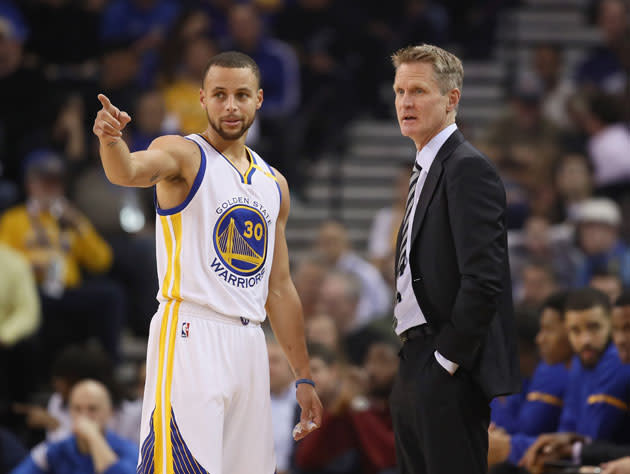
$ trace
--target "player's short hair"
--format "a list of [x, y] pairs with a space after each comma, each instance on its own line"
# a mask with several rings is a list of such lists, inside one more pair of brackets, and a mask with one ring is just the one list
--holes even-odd
[[544, 301], [542, 305], [542, 309], [550, 309], [558, 313], [563, 320], [564, 314], [565, 306], [568, 294], [568, 291], [562, 290], [552, 294]]
[[397, 70], [400, 65], [411, 63], [427, 63], [432, 64], [437, 82], [440, 88], [440, 92], [444, 94], [453, 89], [457, 89], [462, 90], [464, 73], [462, 62], [457, 56], [443, 49], [433, 45], [425, 44], [414, 46], [410, 46], [397, 50], [391, 57], [392, 63]]
[[211, 67], [216, 66], [227, 68], [250, 68], [256, 77], [258, 87], [260, 87], [261, 81], [261, 72], [256, 62], [249, 56], [243, 53], [235, 51], [226, 51], [218, 54], [212, 57], [209, 61], [202, 77], [202, 89], [205, 83], [205, 79]]
[[609, 315], [611, 310], [611, 306], [610, 298], [603, 292], [594, 288], [586, 287], [569, 292], [565, 305], [565, 312], [572, 311], [582, 311], [597, 307], [603, 308], [606, 314]]

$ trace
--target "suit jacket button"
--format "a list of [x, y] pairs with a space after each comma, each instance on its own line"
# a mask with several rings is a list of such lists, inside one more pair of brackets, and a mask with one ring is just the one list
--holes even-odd
[[423, 279], [423, 278], [421, 275], [419, 276], [418, 277], [413, 279], [413, 282], [418, 283], [422, 283]]

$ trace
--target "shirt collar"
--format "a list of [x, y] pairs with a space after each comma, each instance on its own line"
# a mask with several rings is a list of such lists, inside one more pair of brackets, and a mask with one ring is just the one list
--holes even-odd
[[428, 171], [439, 151], [446, 141], [457, 128], [457, 124], [453, 123], [444, 128], [427, 143], [416, 155], [416, 161], [423, 170]]

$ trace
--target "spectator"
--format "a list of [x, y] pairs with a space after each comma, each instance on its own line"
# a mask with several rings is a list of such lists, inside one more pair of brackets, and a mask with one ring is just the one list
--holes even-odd
[[325, 411], [321, 427], [297, 446], [296, 453], [296, 465], [299, 473], [314, 473], [335, 472], [346, 474], [357, 472], [369, 474], [395, 472], [396, 463], [395, 459], [394, 436], [388, 400], [398, 368], [397, 346], [380, 339], [369, 346], [364, 366], [367, 377], [367, 390], [363, 394], [358, 385], [349, 378], [340, 376], [333, 353], [320, 346], [311, 346], [310, 352], [313, 376], [321, 379], [323, 374], [327, 374], [325, 380], [326, 388], [320, 396], [324, 402]]
[[58, 442], [42, 445], [37, 449], [11, 473], [16, 474], [65, 473], [79, 472], [92, 473], [130, 474], [135, 473], [138, 456], [138, 449], [136, 445], [119, 437], [106, 429], [107, 423], [111, 416], [112, 402], [106, 387], [98, 381], [84, 380], [75, 385], [70, 395], [70, 410], [72, 418], [73, 434]]
[[300, 260], [295, 269], [293, 276], [294, 283], [302, 304], [305, 323], [308, 322], [310, 318], [314, 316], [316, 312], [321, 285], [324, 279], [326, 270], [322, 262], [318, 259], [311, 257]]
[[[573, 353], [564, 324], [564, 304], [567, 292], [553, 294], [544, 304], [540, 317], [540, 328], [535, 339], [543, 359], [537, 366], [529, 382], [523, 388], [522, 395], [509, 396], [506, 400], [496, 399], [492, 402], [492, 419], [495, 424], [489, 431], [489, 458], [492, 464], [508, 460], [512, 467], [516, 465], [531, 442], [531, 437], [556, 430], [560, 417], [565, 396]], [[501, 420], [495, 418], [495, 409], [499, 403], [512, 406], [513, 411], [511, 419]], [[492, 473], [509, 472], [510, 467], [503, 466], [493, 468]], [[509, 403], [516, 400], [520, 403]]]
[[335, 271], [327, 275], [322, 285], [320, 296], [321, 309], [332, 317], [335, 322], [337, 329], [342, 336], [342, 344], [345, 356], [351, 364], [360, 365], [370, 344], [379, 337], [380, 331], [371, 325], [367, 325], [359, 319], [357, 311], [360, 297], [360, 284], [357, 278], [352, 274]]
[[263, 18], [256, 6], [250, 3], [240, 3], [231, 7], [228, 14], [230, 35], [223, 44], [223, 50], [236, 50], [247, 54], [254, 59], [259, 66], [261, 74], [261, 87], [264, 93], [264, 102], [258, 117], [260, 132], [255, 148], [264, 156], [270, 157], [270, 164], [284, 174], [292, 185], [292, 189], [301, 195], [301, 174], [297, 172], [303, 167], [290, 133], [287, 133], [288, 126], [295, 120], [295, 113], [300, 101], [300, 73], [298, 59], [293, 49], [285, 42], [270, 37], [264, 32]]
[[[0, 408], [4, 403], [8, 405], [19, 400], [24, 400], [35, 386], [34, 378], [36, 364], [33, 356], [34, 344], [32, 337], [40, 324], [40, 306], [36, 286], [31, 269], [28, 262], [20, 253], [0, 243], [0, 266], [2, 270], [0, 278]], [[0, 413], [0, 418], [4, 421], [3, 425], [7, 426], [9, 422], [5, 417], [5, 413]]]
[[[576, 433], [566, 433], [562, 434], [553, 434], [541, 437], [537, 446], [547, 449], [539, 452], [537, 457], [533, 464], [538, 466], [547, 461], [553, 461], [564, 458], [570, 458], [575, 463], [591, 466], [615, 459], [630, 455], [630, 445], [617, 444], [601, 441], [594, 441]], [[611, 321], [613, 340], [622, 363], [630, 364], [630, 293], [624, 292], [616, 302], [612, 312]], [[624, 474], [626, 471], [616, 471], [609, 467], [611, 473]], [[620, 461], [620, 465], [626, 461]]]
[[316, 314], [305, 322], [305, 332], [307, 342], [321, 345], [338, 354], [342, 354], [343, 352], [341, 336], [334, 319], [330, 316], [323, 313]]
[[571, 81], [564, 77], [563, 53], [561, 49], [558, 45], [548, 44], [541, 44], [534, 47], [532, 58], [533, 73], [542, 90], [542, 116], [561, 130], [567, 131], [572, 128], [572, 123], [569, 116], [567, 107], [569, 99], [574, 92], [574, 86]]
[[589, 287], [569, 293], [565, 307], [565, 323], [571, 345], [576, 355], [572, 364], [557, 435], [542, 435], [529, 448], [520, 463], [530, 470], [540, 462], [540, 451], [555, 439], [559, 439], [567, 432], [574, 432], [594, 440], [601, 440], [619, 443], [628, 442], [628, 419], [625, 412], [625, 406], [630, 388], [630, 367], [622, 364], [616, 349], [610, 342], [611, 323], [610, 319], [611, 305], [607, 295]]
[[616, 302], [623, 292], [623, 285], [618, 273], [606, 271], [598, 271], [596, 270], [591, 277], [588, 286], [599, 290], [607, 295], [612, 303]]
[[614, 201], [604, 198], [592, 198], [582, 203], [576, 216], [576, 229], [579, 248], [584, 253], [584, 259], [576, 274], [575, 286], [579, 287], [586, 286], [596, 271], [606, 271], [619, 275], [624, 286], [630, 286], [630, 249], [621, 239], [619, 235], [619, 227], [621, 223], [621, 217], [618, 205]]
[[[129, 140], [131, 152], [147, 149], [153, 140], [160, 136], [170, 132], [175, 132], [178, 130], [169, 128], [167, 121], [166, 110], [166, 106], [163, 98], [157, 90], [148, 90], [140, 95], [136, 103], [133, 127]], [[199, 83], [196, 88], [199, 89]]]
[[556, 237], [548, 219], [536, 216], [527, 218], [522, 232], [517, 235], [511, 234], [509, 241], [509, 247], [510, 267], [512, 275], [512, 283], [516, 294], [520, 294], [523, 289], [524, 268], [532, 261], [543, 261], [552, 267], [561, 287], [570, 287], [574, 280], [576, 269], [580, 261], [579, 253], [569, 238], [562, 235]]
[[557, 194], [557, 201], [558, 209], [556, 213], [557, 220], [561, 222], [566, 220], [573, 221], [576, 217], [580, 204], [592, 196], [593, 188], [593, 175], [592, 166], [587, 157], [582, 154], [569, 152], [563, 154], [560, 158], [555, 169], [554, 178], [555, 189]]
[[28, 456], [28, 452], [18, 438], [12, 433], [4, 428], [0, 428], [0, 472], [6, 473], [11, 471], [14, 468], [24, 459]]
[[277, 16], [274, 22], [274, 36], [292, 45], [300, 60], [301, 90], [309, 92], [302, 95], [302, 112], [293, 125], [291, 132], [300, 148], [297, 154], [314, 159], [326, 152], [337, 151], [343, 146], [343, 128], [365, 101], [354, 92], [360, 81], [353, 80], [360, 63], [362, 15], [350, 2], [342, 2], [331, 0], [297, 0], [287, 5]]
[[190, 5], [186, 5], [181, 13], [173, 24], [169, 37], [169, 41], [164, 43], [160, 52], [160, 70], [158, 76], [158, 83], [163, 85], [172, 83], [179, 69], [182, 57], [182, 52], [189, 42], [199, 37], [205, 37], [209, 38], [217, 36], [214, 33], [216, 22], [216, 17], [211, 16], [204, 10], [199, 1], [192, 0]]
[[[82, 279], [82, 269], [97, 274], [109, 270], [112, 259], [111, 247], [100, 237], [91, 224], [64, 195], [63, 179], [64, 165], [60, 158], [46, 150], [31, 153], [26, 159], [25, 171], [28, 196], [26, 204], [17, 206], [7, 211], [0, 220], [0, 239], [25, 255], [30, 262], [40, 289], [43, 320], [42, 335], [45, 355], [49, 359], [62, 344], [90, 336], [96, 336], [113, 359], [117, 361], [120, 330], [124, 319], [122, 295], [119, 286], [106, 279]], [[86, 316], [90, 318], [90, 324], [86, 324]]]
[[203, 74], [210, 58], [218, 52], [216, 45], [212, 40], [204, 36], [197, 36], [189, 40], [182, 45], [182, 51], [179, 51], [179, 66], [176, 70], [173, 80], [164, 84], [162, 91], [164, 101], [169, 118], [174, 123], [172, 128], [179, 129], [184, 134], [199, 133], [207, 128], [207, 118], [200, 104], [199, 97]]
[[347, 231], [343, 225], [334, 221], [327, 221], [321, 225], [316, 243], [316, 248], [320, 256], [329, 267], [342, 271], [351, 273], [359, 279], [361, 285], [360, 290], [360, 297], [357, 310], [357, 316], [359, 324], [365, 324], [384, 314], [391, 308], [392, 296], [384, 280], [376, 268], [364, 260], [351, 250], [349, 246]]
[[598, 26], [603, 36], [603, 44], [594, 49], [577, 69], [576, 74], [576, 83], [582, 87], [594, 87], [609, 93], [622, 93], [626, 82], [625, 78], [623, 54], [628, 17], [628, 8], [623, 0], [600, 0], [598, 14]]
[[394, 185], [394, 200], [390, 206], [380, 209], [373, 218], [368, 241], [368, 256], [371, 263], [378, 268], [385, 279], [392, 278], [393, 270], [393, 266], [389, 265], [392, 254], [395, 254], [396, 241], [398, 233], [403, 217], [409, 190], [409, 164], [402, 165], [396, 177]]
[[529, 197], [531, 207], [541, 211], [536, 214], [542, 214], [549, 209], [539, 200], [549, 197], [550, 175], [560, 144], [559, 130], [543, 116], [542, 102], [543, 90], [534, 82], [523, 80], [515, 86], [511, 94], [508, 108], [503, 116], [490, 125], [480, 144], [485, 150], [489, 157], [497, 163], [501, 174], [518, 184]]
[[83, 98], [87, 98], [86, 94], [94, 85], [98, 72], [98, 52], [100, 48], [100, 38], [99, 27], [104, 1], [74, 2], [70, 0], [36, 0], [32, 2], [20, 2], [30, 27], [30, 34], [26, 47], [31, 61], [44, 71], [48, 80], [53, 82], [56, 90], [63, 96], [69, 93], [79, 93]]
[[105, 44], [124, 42], [130, 43], [130, 50], [140, 58], [141, 66], [137, 79], [140, 87], [149, 87], [153, 84], [157, 67], [157, 50], [167, 36], [171, 27], [176, 19], [179, 11], [179, 3], [173, 0], [115, 0], [110, 3], [105, 10], [102, 18], [101, 31], [102, 39]]
[[536, 312], [540, 310], [541, 306], [548, 297], [558, 289], [557, 279], [553, 269], [546, 261], [538, 261], [534, 260], [527, 263], [522, 267], [522, 275], [521, 273], [522, 286], [519, 293], [516, 298], [517, 301], [522, 307], [530, 309]]
[[630, 163], [625, 152], [630, 146], [630, 133], [626, 124], [622, 123], [623, 119], [623, 110], [620, 106], [618, 97], [599, 93], [592, 93], [587, 96], [588, 104], [586, 114], [583, 120], [583, 127], [589, 136], [587, 144], [589, 156], [594, 168], [594, 184], [600, 193], [605, 192], [614, 198], [622, 191], [626, 191], [630, 178]]
[[539, 356], [535, 340], [538, 327], [537, 314], [529, 310], [517, 307], [515, 311], [519, 368], [522, 380], [522, 388], [520, 392], [512, 395], [497, 397], [490, 402], [491, 413], [490, 423], [508, 432], [513, 432], [518, 429], [519, 413], [526, 400], [532, 377], [539, 362]]
[[[71, 414], [69, 410], [69, 396], [74, 386], [83, 379], [92, 379], [100, 382], [107, 386], [117, 415], [121, 405], [120, 393], [115, 384], [112, 363], [102, 351], [80, 346], [67, 346], [54, 361], [51, 371], [50, 380], [53, 391], [45, 408], [35, 404], [19, 403], [14, 406], [15, 411], [25, 416], [25, 422], [30, 429], [39, 430], [44, 430], [47, 442], [57, 442], [71, 434], [72, 428]], [[114, 424], [112, 427], [116, 432], [124, 437], [128, 433], [121, 433]], [[135, 429], [139, 432], [139, 423]]]
[[285, 474], [289, 471], [290, 463], [294, 447], [294, 441], [291, 436], [292, 429], [299, 419], [298, 405], [296, 401], [293, 372], [280, 346], [271, 333], [267, 338], [267, 348], [269, 360], [269, 367], [274, 444], [275, 449], [278, 474]]
[[56, 114], [51, 102], [51, 87], [46, 81], [41, 70], [29, 66], [24, 59], [24, 43], [28, 36], [28, 29], [19, 11], [9, 2], [3, 2], [0, 6], [0, 105], [0, 175], [15, 183], [19, 183], [21, 175], [20, 158], [36, 144], [41, 143]]

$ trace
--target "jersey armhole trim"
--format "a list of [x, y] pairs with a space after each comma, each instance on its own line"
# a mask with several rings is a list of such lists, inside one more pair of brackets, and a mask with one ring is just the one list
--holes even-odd
[[196, 141], [186, 137], [186, 139], [195, 143], [199, 148], [201, 155], [201, 159], [200, 166], [192, 186], [185, 200], [179, 205], [173, 208], [165, 209], [160, 208], [157, 199], [157, 188], [154, 186], [154, 202], [157, 214], [163, 216], [176, 214], [182, 211], [189, 204], [196, 194], [203, 180], [205, 174], [206, 164], [206, 156], [204, 150]]
[[273, 176], [276, 185], [279, 193], [280, 205], [282, 202], [283, 197], [282, 195], [282, 191], [280, 186], [278, 182], [276, 174], [273, 168], [265, 161], [261, 158], [261, 161], [266, 165], [269, 170], [269, 171]]

